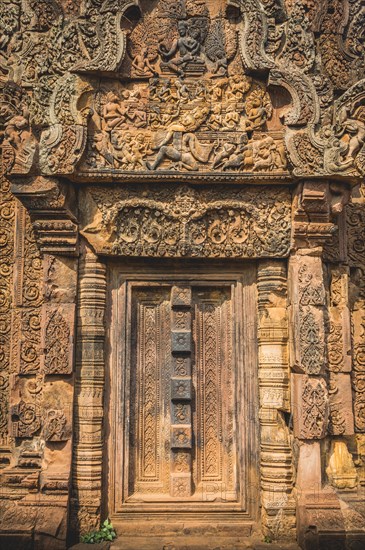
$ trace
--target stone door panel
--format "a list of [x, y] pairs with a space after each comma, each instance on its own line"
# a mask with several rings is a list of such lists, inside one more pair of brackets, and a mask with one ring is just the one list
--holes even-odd
[[244, 394], [245, 368], [242, 342], [244, 338], [243, 330], [242, 283], [235, 281], [205, 280], [201, 277], [196, 280], [167, 279], [161, 282], [155, 280], [125, 281], [117, 291], [119, 295], [116, 326], [113, 330], [114, 362], [111, 393], [114, 417], [112, 453], [114, 457], [112, 479], [115, 513], [167, 511], [205, 510], [247, 512], [247, 494], [252, 487], [246, 474], [248, 457], [253, 455], [245, 441], [251, 419], [244, 420], [248, 409]]
[[238, 501], [235, 458], [236, 444], [234, 433], [235, 398], [234, 393], [234, 369], [232, 353], [232, 322], [230, 289], [218, 286], [202, 287], [172, 285], [163, 286], [143, 286], [130, 289], [131, 317], [129, 386], [130, 390], [128, 415], [129, 437], [124, 450], [128, 464], [128, 483], [125, 489], [124, 502], [159, 502], [184, 499], [206, 502], [207, 494], [214, 489], [219, 500]]

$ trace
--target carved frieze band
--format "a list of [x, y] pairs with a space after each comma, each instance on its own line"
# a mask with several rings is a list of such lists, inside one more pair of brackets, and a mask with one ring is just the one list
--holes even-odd
[[99, 187], [83, 191], [80, 203], [82, 211], [82, 233], [99, 253], [122, 256], [236, 258], [282, 257], [287, 255], [290, 247], [290, 229], [291, 199], [288, 190], [282, 188], [222, 187], [196, 189], [186, 186], [175, 186], [167, 185], [162, 188], [154, 186], [125, 186], [121, 188]]

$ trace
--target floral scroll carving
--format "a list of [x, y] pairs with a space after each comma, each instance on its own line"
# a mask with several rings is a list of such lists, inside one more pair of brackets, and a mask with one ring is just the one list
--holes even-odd
[[346, 208], [346, 221], [348, 245], [348, 254], [349, 260], [354, 267], [365, 264], [365, 213], [363, 204], [349, 204]]
[[319, 374], [323, 366], [325, 349], [322, 331], [313, 311], [300, 309], [300, 341], [302, 357], [301, 360], [302, 366], [305, 372], [309, 374]]
[[[186, 186], [171, 187], [167, 185], [164, 189], [144, 187], [141, 195], [141, 188], [129, 186], [119, 190], [93, 189], [85, 196], [84, 223], [83, 233], [88, 240], [105, 253], [133, 256], [178, 257], [266, 257], [288, 254], [290, 242], [290, 206], [288, 193], [281, 188], [259, 191], [248, 188], [219, 188], [197, 191]], [[88, 219], [93, 208], [96, 212], [94, 220]], [[104, 242], [94, 234], [99, 233], [104, 236]]]
[[294, 375], [294, 392], [295, 406], [294, 429], [296, 436], [302, 439], [320, 439], [325, 437], [327, 428], [329, 411], [329, 400], [326, 382], [323, 378], [312, 378], [301, 375]]
[[1, 228], [0, 251], [0, 259], [1, 263], [0, 276], [0, 441], [6, 441], [8, 433], [8, 418], [9, 386], [11, 346], [11, 331], [10, 331], [12, 311], [12, 302], [11, 295], [13, 271], [14, 243], [13, 235], [15, 223], [15, 200], [11, 194], [9, 184], [5, 178], [1, 177], [0, 184], [0, 224]]
[[[62, 313], [59, 308], [47, 311], [46, 321], [46, 325], [44, 333], [45, 349], [44, 370], [45, 374], [70, 374], [72, 371], [72, 347], [73, 343], [72, 334], [72, 315], [65, 317]], [[72, 311], [74, 309], [71, 305]]]
[[364, 308], [353, 311], [353, 356], [354, 360], [352, 378], [352, 386], [354, 393], [354, 409], [355, 425], [358, 432], [365, 432], [365, 321]]

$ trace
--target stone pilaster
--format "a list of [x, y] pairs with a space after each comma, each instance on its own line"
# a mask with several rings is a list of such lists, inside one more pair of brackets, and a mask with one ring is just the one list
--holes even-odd
[[355, 489], [356, 473], [348, 448], [349, 440], [337, 436], [350, 436], [354, 430], [350, 378], [351, 365], [350, 324], [348, 289], [349, 270], [346, 264], [344, 231], [345, 227], [343, 209], [348, 197], [347, 190], [329, 182], [306, 182], [297, 188], [294, 203], [293, 247], [289, 264], [290, 298], [290, 326], [292, 382], [292, 401], [294, 433], [296, 439], [298, 474], [296, 480], [299, 542], [306, 548], [322, 547], [322, 540], [338, 541], [350, 531], [354, 515], [353, 511], [342, 512], [342, 495], [337, 491]]
[[104, 385], [104, 346], [105, 328], [104, 323], [106, 292], [106, 268], [90, 251], [86, 250], [81, 261], [80, 272], [77, 324], [76, 371], [76, 399], [74, 419], [75, 432], [73, 470], [73, 494], [72, 501], [74, 525], [74, 531], [86, 533], [99, 525], [100, 521], [101, 507], [102, 469], [105, 444], [103, 436], [103, 423], [104, 411], [103, 407]]
[[258, 333], [259, 353], [259, 382], [260, 404], [261, 446], [261, 458], [262, 520], [265, 534], [275, 539], [295, 537], [295, 502], [293, 496], [293, 469], [289, 430], [286, 421], [289, 416], [290, 406], [288, 350], [288, 322], [286, 304], [287, 296], [286, 267], [283, 262], [263, 262], [259, 264], [258, 281], [259, 329]]

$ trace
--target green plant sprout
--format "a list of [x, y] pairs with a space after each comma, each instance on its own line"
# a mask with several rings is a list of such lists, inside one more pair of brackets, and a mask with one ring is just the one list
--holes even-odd
[[81, 542], [89, 544], [94, 544], [99, 543], [105, 541], [113, 541], [117, 536], [112, 524], [107, 518], [103, 523], [99, 531], [93, 531], [82, 536], [81, 537]]

